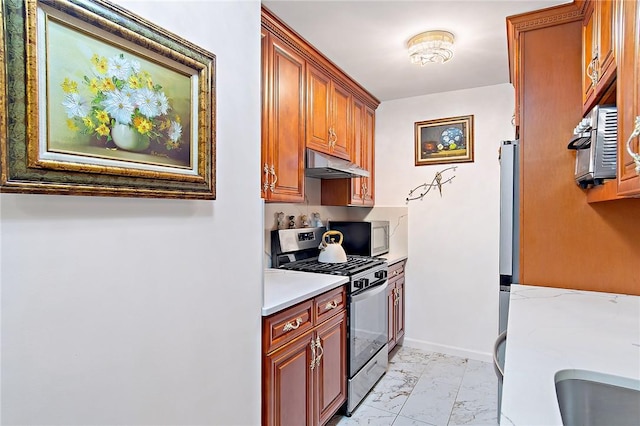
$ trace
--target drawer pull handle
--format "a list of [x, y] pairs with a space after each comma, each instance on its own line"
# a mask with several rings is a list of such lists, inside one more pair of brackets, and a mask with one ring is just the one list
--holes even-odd
[[330, 310], [335, 309], [338, 305], [338, 304], [335, 300], [331, 300], [333, 301], [327, 303], [325, 306], [325, 310]]
[[292, 321], [286, 323], [283, 328], [283, 332], [286, 332], [297, 329], [302, 323], [302, 317], [301, 319], [300, 317], [295, 319], [295, 323]]

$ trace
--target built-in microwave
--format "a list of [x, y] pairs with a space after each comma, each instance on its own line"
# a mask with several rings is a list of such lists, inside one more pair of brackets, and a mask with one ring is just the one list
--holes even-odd
[[389, 252], [389, 221], [330, 221], [328, 225], [328, 229], [340, 231], [343, 235], [343, 240], [342, 245], [345, 251], [349, 255], [378, 256]]

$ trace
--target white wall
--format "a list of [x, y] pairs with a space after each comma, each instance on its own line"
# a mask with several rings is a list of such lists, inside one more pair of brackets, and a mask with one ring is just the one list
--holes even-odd
[[263, 208], [259, 193], [260, 119], [260, 3], [256, 1], [231, 2], [117, 1], [123, 6], [217, 55], [217, 201], [208, 201], [1, 194], [2, 410], [2, 424], [145, 424], [254, 425], [260, 423], [260, 344]]
[[514, 129], [510, 122], [514, 107], [513, 86], [506, 84], [383, 102], [376, 113], [376, 205], [403, 205], [410, 190], [433, 179], [435, 173], [449, 165], [414, 166], [414, 122], [463, 115], [474, 115], [475, 162], [459, 163], [456, 172], [446, 172], [445, 177], [455, 175], [454, 181], [442, 187], [442, 197], [435, 188], [422, 199], [409, 202], [408, 226], [409, 256], [406, 272], [406, 326], [405, 345], [480, 359], [488, 361], [497, 332], [499, 279], [498, 266], [499, 234], [499, 174], [498, 151], [500, 141], [514, 138]]

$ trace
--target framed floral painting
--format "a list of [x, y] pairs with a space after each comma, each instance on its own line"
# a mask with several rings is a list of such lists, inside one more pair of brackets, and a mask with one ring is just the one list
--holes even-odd
[[437, 164], [474, 162], [473, 115], [448, 118], [416, 122], [415, 127], [415, 166]]
[[2, 172], [0, 190], [7, 192], [58, 193], [80, 195], [137, 196], [215, 199], [215, 55], [200, 48], [152, 24], [122, 8], [102, 0], [3, 0], [4, 26], [2, 34], [5, 51], [0, 54], [0, 61], [7, 72], [2, 77], [2, 134]]

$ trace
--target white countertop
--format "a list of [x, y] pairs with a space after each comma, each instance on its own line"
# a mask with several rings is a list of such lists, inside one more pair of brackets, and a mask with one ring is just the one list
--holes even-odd
[[640, 380], [640, 297], [624, 295], [512, 284], [511, 288], [506, 347], [501, 419], [501, 425], [563, 425], [556, 397], [554, 376], [557, 371], [565, 369], [582, 369]]
[[407, 254], [405, 254], [398, 252], [393, 252], [389, 251], [391, 252], [379, 256], [377, 257], [383, 258], [387, 260], [388, 265], [391, 265], [400, 261], [408, 258]]
[[342, 276], [276, 269], [264, 269], [264, 286], [262, 315], [267, 316], [323, 293], [344, 284], [348, 282], [349, 278], [345, 276]]

